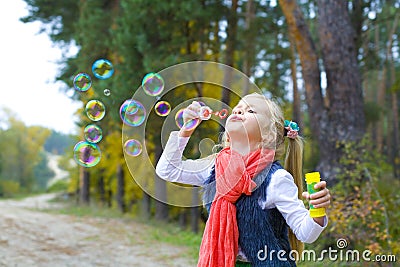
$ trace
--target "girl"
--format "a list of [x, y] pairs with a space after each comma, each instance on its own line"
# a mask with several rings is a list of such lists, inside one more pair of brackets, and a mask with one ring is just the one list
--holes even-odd
[[[290, 126], [285, 127], [282, 112], [276, 103], [259, 94], [251, 94], [244, 97], [233, 110], [226, 122], [222, 145], [223, 149], [215, 155], [200, 160], [182, 160], [183, 151], [191, 135], [195, 129], [182, 127], [179, 132], [172, 132], [156, 168], [157, 175], [168, 181], [200, 186], [204, 188], [203, 200], [209, 212], [209, 216], [204, 232], [199, 254], [198, 267], [228, 267], [239, 266], [295, 266], [295, 258], [301, 253], [303, 242], [311, 243], [316, 240], [327, 224], [327, 217], [311, 218], [303, 203], [299, 198], [302, 194], [315, 208], [328, 207], [330, 202], [330, 195], [324, 180], [314, 186], [322, 190], [311, 195], [302, 191], [302, 140]], [[184, 110], [184, 122], [198, 119], [201, 106], [195, 101]], [[278, 161], [285, 152], [284, 136], [290, 137], [285, 162], [286, 171]]]

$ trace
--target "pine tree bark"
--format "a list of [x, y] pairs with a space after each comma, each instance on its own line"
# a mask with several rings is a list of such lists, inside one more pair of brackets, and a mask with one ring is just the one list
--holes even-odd
[[355, 41], [356, 36], [347, 9], [347, 1], [318, 0], [318, 30], [323, 62], [328, 81], [327, 90], [327, 104], [324, 104], [320, 82], [320, 75], [319, 60], [311, 34], [300, 9], [295, 0], [280, 0], [279, 3], [286, 18], [290, 32], [294, 39], [301, 63], [303, 78], [305, 82], [306, 98], [310, 116], [310, 122], [313, 136], [318, 140], [319, 152], [319, 162], [317, 169], [324, 175], [325, 179], [334, 181], [335, 176], [341, 168], [339, 160], [343, 152], [342, 148], [337, 144], [349, 141], [357, 141], [363, 136], [365, 129], [365, 122], [363, 110], [363, 100], [360, 74], [357, 61], [357, 51]]
[[199, 205], [198, 192], [197, 190], [193, 190], [192, 197], [192, 202], [193, 206], [194, 207], [190, 208], [190, 220], [191, 228], [192, 232], [197, 233], [199, 232], [199, 221], [200, 217], [201, 209], [198, 205]]
[[[379, 118], [377, 121], [373, 122], [372, 132], [372, 136], [374, 141], [374, 145], [373, 147], [378, 151], [382, 150], [380, 148], [382, 141], [380, 141], [382, 138], [382, 133]], [[379, 25], [375, 25], [374, 39], [375, 47], [374, 51], [378, 56], [380, 53], [380, 44]], [[378, 92], [376, 92], [380, 90], [372, 90], [377, 94], [373, 94], [373, 100], [377, 103], [379, 107]], [[377, 75], [376, 79], [377, 81], [381, 81], [380, 76], [380, 72], [378, 71], [380, 70], [376, 71]], [[380, 109], [379, 113], [379, 117], [380, 117], [382, 112]]]
[[141, 217], [145, 220], [149, 220], [151, 216], [150, 212], [151, 204], [151, 197], [144, 191], [142, 191], [143, 197], [142, 195], [141, 206]]
[[100, 176], [98, 182], [98, 188], [100, 201], [102, 205], [106, 205], [106, 196], [104, 180], [104, 170], [101, 170], [100, 172]]
[[301, 102], [299, 90], [297, 80], [297, 72], [296, 55], [294, 38], [290, 35], [289, 40], [290, 38], [291, 58], [291, 63], [290, 63], [293, 88], [292, 93], [293, 91], [293, 106], [292, 119], [297, 122], [297, 123], [300, 127], [300, 130], [303, 126], [301, 112]]
[[[399, 130], [398, 101], [397, 91], [393, 88], [391, 91], [391, 96], [392, 122], [389, 124], [393, 126], [392, 134], [387, 138], [392, 138], [392, 152], [390, 156], [392, 162], [394, 175], [396, 178], [400, 178], [400, 162], [399, 141], [400, 137], [399, 134]], [[388, 59], [390, 63], [390, 82], [392, 87], [395, 83], [396, 78], [395, 63], [395, 58], [393, 54], [394, 52], [392, 48], [393, 44], [393, 36], [396, 31], [398, 23], [400, 18], [400, 14], [396, 13], [388, 44]]]
[[391, 154], [393, 168], [394, 176], [399, 179], [400, 177], [400, 162], [399, 141], [400, 137], [399, 132], [399, 118], [398, 114], [399, 112], [398, 107], [398, 103], [397, 105], [398, 99], [397, 92], [393, 91], [391, 94], [393, 120], [392, 118], [393, 130], [392, 138], [393, 140], [393, 145], [392, 156]]
[[[168, 220], [168, 214], [169, 216], [167, 201], [167, 190], [166, 181], [162, 179], [155, 174], [155, 206], [155, 219], [157, 220], [164, 221]], [[155, 150], [156, 158], [156, 162], [158, 161], [162, 153], [162, 149], [161, 144], [160, 144], [156, 146]]]
[[[255, 7], [254, 0], [248, 0], [246, 6], [245, 30], [246, 34], [245, 37], [246, 37], [243, 65], [243, 73], [250, 78], [251, 74], [251, 67], [254, 63], [254, 48], [255, 34], [251, 27], [251, 26], [256, 15], [255, 13], [256, 11]], [[249, 91], [249, 83], [246, 81], [244, 84], [242, 96], [248, 95]]]
[[318, 2], [318, 14], [319, 36], [325, 70], [328, 82], [327, 87], [327, 93], [330, 105], [328, 113], [330, 123], [332, 127], [327, 132], [331, 142], [340, 141], [353, 141], [358, 140], [364, 135], [365, 129], [365, 121], [363, 107], [363, 100], [361, 76], [357, 59], [356, 33], [353, 28], [348, 11], [347, 1], [323, 0]]
[[119, 164], [117, 167], [117, 202], [119, 210], [123, 213], [127, 212], [126, 211], [125, 194], [125, 178], [124, 171], [122, 165]]
[[[384, 115], [386, 90], [387, 86], [386, 82], [387, 80], [387, 59], [386, 57], [383, 63], [382, 61], [382, 71], [377, 72], [379, 84], [376, 97], [378, 106], [379, 106], [381, 111], [380, 114], [379, 119], [376, 123], [376, 148], [377, 152], [382, 153], [384, 145], [384, 123], [385, 117]], [[375, 35], [376, 37], [376, 46], [379, 54], [379, 26], [377, 26]]]
[[[234, 55], [236, 43], [237, 29], [237, 23], [238, 19], [237, 16], [238, 0], [232, 0], [230, 11], [228, 15], [227, 36], [226, 47], [225, 60], [225, 64], [232, 67], [234, 66]], [[221, 102], [230, 105], [230, 95], [231, 91], [227, 89], [229, 89], [231, 84], [232, 78], [232, 70], [229, 68], [225, 68], [223, 84], [225, 88], [223, 88]], [[221, 124], [220, 128], [220, 132], [224, 131], [224, 128]]]
[[80, 197], [81, 203], [85, 204], [89, 204], [90, 202], [90, 173], [83, 167], [81, 167], [80, 172]]

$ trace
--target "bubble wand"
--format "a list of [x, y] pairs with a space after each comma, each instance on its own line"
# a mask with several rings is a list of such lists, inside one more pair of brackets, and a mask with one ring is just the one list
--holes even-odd
[[220, 111], [216, 111], [214, 112], [210, 107], [206, 106], [203, 106], [200, 108], [199, 117], [202, 120], [208, 120], [212, 117], [210, 116], [213, 115], [219, 116], [220, 119], [225, 119], [228, 115], [228, 110], [226, 109], [221, 109]]

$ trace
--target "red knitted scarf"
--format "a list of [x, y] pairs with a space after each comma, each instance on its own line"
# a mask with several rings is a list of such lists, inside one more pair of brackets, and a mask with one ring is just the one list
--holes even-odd
[[274, 160], [274, 150], [259, 149], [243, 156], [229, 148], [224, 148], [217, 156], [215, 165], [216, 179], [216, 194], [213, 202], [211, 206], [209, 217], [205, 228], [199, 254], [198, 267], [231, 267], [235, 266], [236, 257], [238, 253], [238, 238], [239, 236], [236, 215], [236, 208], [235, 203], [242, 194], [251, 195], [252, 190], [257, 186], [252, 178]]

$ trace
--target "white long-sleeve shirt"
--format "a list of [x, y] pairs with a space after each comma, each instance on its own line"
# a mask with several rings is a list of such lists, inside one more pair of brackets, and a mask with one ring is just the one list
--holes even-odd
[[[286, 222], [300, 241], [307, 243], [313, 243], [327, 226], [327, 218], [325, 215], [324, 224], [322, 227], [310, 217], [309, 212], [305, 207], [303, 202], [298, 197], [298, 189], [291, 174], [283, 169], [278, 169], [271, 177], [270, 183], [267, 189], [267, 196], [266, 200], [260, 200], [259, 205], [264, 209], [276, 208], [280, 211]], [[179, 137], [178, 131], [171, 132], [171, 133], [163, 152], [156, 167], [156, 172], [159, 177], [167, 181], [200, 186], [204, 186], [210, 174], [215, 162], [215, 155], [201, 159], [193, 160], [183, 160], [182, 157], [185, 147], [189, 140], [189, 137]]]

